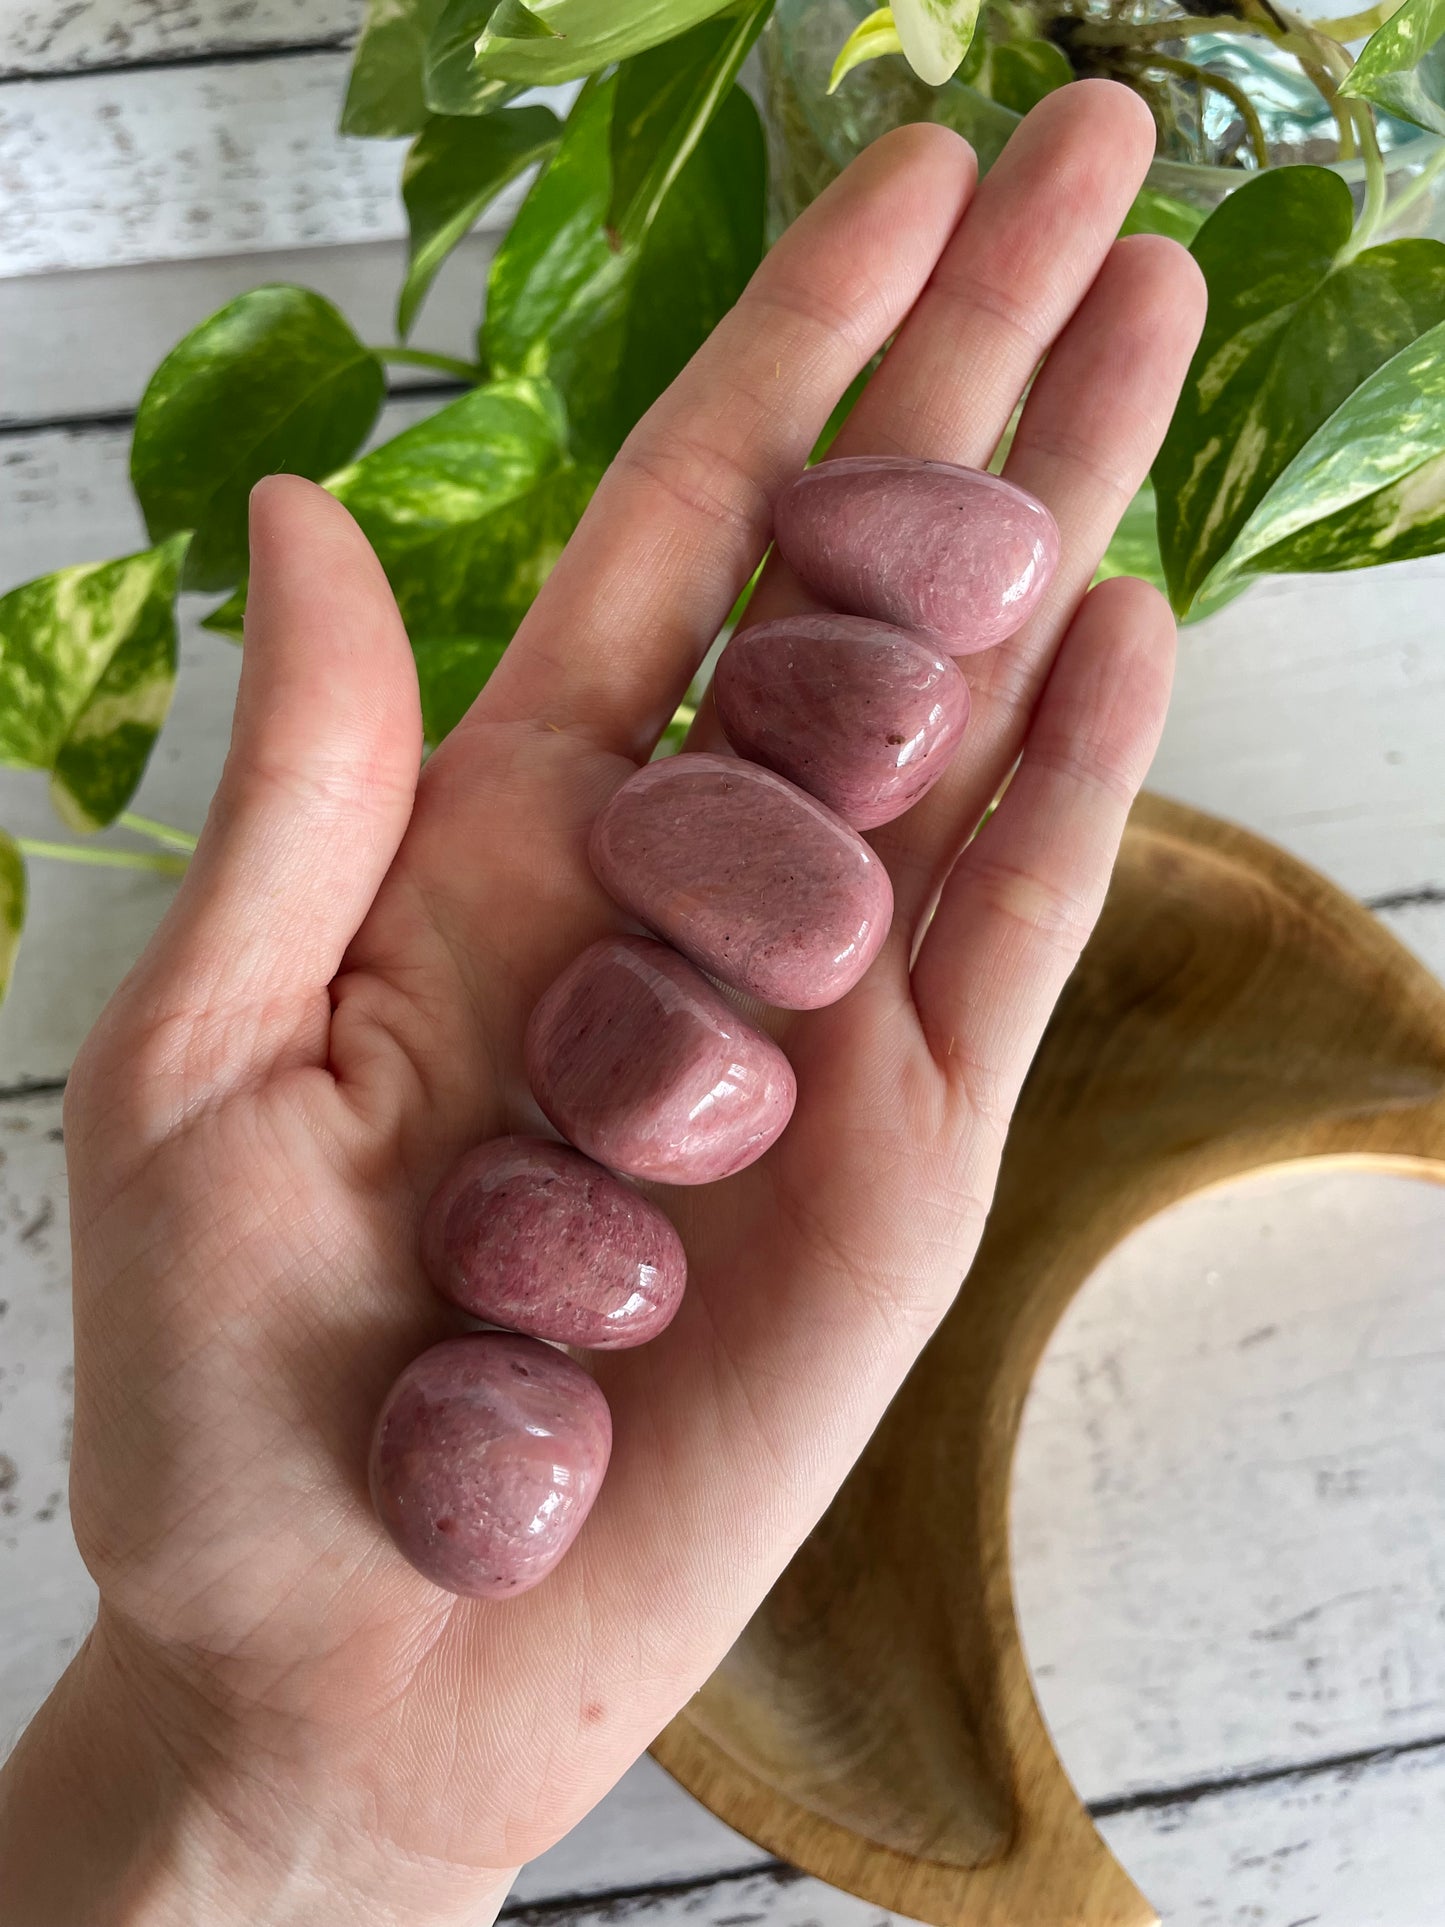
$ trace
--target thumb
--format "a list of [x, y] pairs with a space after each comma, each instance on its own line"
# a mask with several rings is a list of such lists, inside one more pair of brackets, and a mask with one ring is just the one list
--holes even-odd
[[[295, 476], [275, 476], [260, 483], [251, 496], [251, 560], [242, 669], [229, 754], [202, 836], [177, 898], [117, 1002], [124, 1017], [173, 1038], [172, 1051], [211, 1085], [253, 1078], [284, 1061], [325, 1061], [330, 984], [396, 853], [411, 814], [421, 759], [421, 719], [413, 659], [394, 599], [374, 553], [348, 512], [323, 490]], [[197, 1028], [217, 1031], [217, 1050], [197, 1049]]]

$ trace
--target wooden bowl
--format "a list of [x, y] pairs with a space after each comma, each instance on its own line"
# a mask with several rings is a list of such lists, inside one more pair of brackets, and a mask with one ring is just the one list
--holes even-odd
[[985, 1240], [963, 1290], [837, 1498], [712, 1679], [659, 1738], [653, 1752], [679, 1781], [733, 1828], [805, 1870], [888, 1909], [944, 1927], [1149, 1927], [1159, 1918], [1105, 1847], [1058, 1760], [1032, 1691], [1014, 1612], [1008, 1542], [1010, 1465], [1030, 1379], [1060, 1313], [1110, 1250], [1138, 1224], [1187, 1195], [1267, 1166], [1334, 1158], [1445, 1180], [1445, 989], [1356, 902], [1276, 848], [1203, 814], [1146, 796], [1135, 810], [1102, 921], [1060, 1004], [1023, 1091]]

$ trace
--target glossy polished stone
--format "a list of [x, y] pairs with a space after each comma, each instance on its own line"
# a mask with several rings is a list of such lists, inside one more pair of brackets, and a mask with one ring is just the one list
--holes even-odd
[[1036, 607], [1058, 562], [1059, 534], [1052, 515], [1036, 498], [996, 476], [950, 464], [889, 457], [828, 459], [807, 470], [783, 492], [774, 511], [777, 546], [793, 570], [832, 608], [919, 632], [954, 656], [989, 648], [1019, 629]]
[[535, 1138], [508, 1137], [481, 1144], [463, 1157], [433, 1195], [423, 1221], [422, 1256], [432, 1282], [440, 1293], [479, 1319], [554, 1342], [596, 1349], [618, 1349], [646, 1342], [668, 1325], [680, 1302], [686, 1279], [686, 1259], [676, 1229], [659, 1209], [601, 1166], [567, 1146]]
[[779, 773], [815, 797], [857, 830], [870, 829], [894, 819], [926, 793], [946, 768], [965, 728], [969, 711], [969, 689], [955, 662], [934, 646], [897, 628], [865, 619], [824, 613], [800, 615], [742, 630], [732, 638], [719, 659], [712, 686], [718, 717], [738, 754]]
[[429, 1349], [403, 1370], [384, 1403], [374, 1433], [370, 1464], [370, 1488], [377, 1515], [401, 1552], [425, 1576], [447, 1592], [492, 1599], [510, 1597], [534, 1586], [554, 1568], [577, 1535], [600, 1487], [610, 1454], [612, 1430], [607, 1401], [592, 1379], [565, 1354], [531, 1339], [499, 1333], [453, 1337]]
[[595, 942], [561, 975], [537, 1004], [526, 1031], [525, 1058], [533, 1095], [553, 1125], [589, 1156], [626, 1175], [681, 1185], [700, 1184], [732, 1175], [760, 1157], [782, 1132], [793, 1109], [797, 1089], [791, 1066], [778, 1046], [743, 1019], [709, 982], [666, 945], [641, 937], [618, 937]]
[[861, 838], [815, 799], [773, 772], [733, 757], [688, 752], [649, 764], [618, 788], [595, 820], [589, 850], [594, 873], [616, 902], [718, 979], [769, 1004], [800, 1009], [823, 1007], [843, 996], [861, 978], [886, 936], [892, 912], [892, 888], [880, 859]]

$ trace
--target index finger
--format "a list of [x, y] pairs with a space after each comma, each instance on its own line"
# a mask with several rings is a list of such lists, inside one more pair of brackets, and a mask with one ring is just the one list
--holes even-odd
[[895, 130], [871, 145], [790, 228], [761, 264], [740, 301], [630, 435], [473, 713], [495, 722], [537, 718], [636, 759], [648, 755], [769, 540], [772, 497], [802, 467], [841, 392], [899, 326], [925, 285], [973, 190], [977, 168], [967, 143], [946, 128], [922, 123]]

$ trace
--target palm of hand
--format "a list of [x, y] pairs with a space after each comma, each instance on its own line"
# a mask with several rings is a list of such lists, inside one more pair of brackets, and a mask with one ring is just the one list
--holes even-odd
[[[912, 129], [874, 147], [769, 257], [755, 290], [633, 438], [482, 701], [415, 782], [419, 730], [409, 654], [380, 572], [341, 510], [303, 483], [273, 482], [257, 497], [246, 663], [233, 753], [202, 847], [170, 920], [88, 1045], [70, 1100], [79, 1362], [74, 1498], [77, 1532], [102, 1591], [102, 1631], [177, 1751], [227, 1750], [225, 1801], [261, 1772], [334, 1840], [464, 1870], [508, 1870], [551, 1843], [594, 1802], [715, 1664], [846, 1472], [973, 1256], [1017, 1084], [1094, 911], [1163, 712], [1171, 630], [1153, 593], [1117, 583], [1079, 603], [1116, 516], [1149, 464], [1198, 325], [1194, 271], [1167, 242], [1109, 243], [1153, 145], [1147, 117], [1116, 88], [1081, 86], [1036, 113], [951, 236], [972, 181], [963, 144], [936, 129]], [[619, 922], [586, 869], [585, 832], [600, 803], [647, 752], [766, 539], [767, 494], [799, 467], [838, 391], [914, 309], [850, 425], [848, 447], [984, 461], [1044, 345], [1059, 337], [1017, 432], [1009, 470], [1055, 509], [1067, 557], [1049, 603], [1023, 638], [969, 667], [976, 712], [957, 767], [923, 805], [873, 837], [893, 871], [900, 913], [885, 953], [852, 996], [779, 1027], [801, 1088], [792, 1126], [763, 1162], [724, 1184], [668, 1194], [689, 1254], [689, 1291], [675, 1324], [653, 1344], [596, 1362], [617, 1426], [613, 1466], [585, 1536], [543, 1587], [497, 1607], [445, 1597], [403, 1565], [376, 1528], [364, 1491], [365, 1442], [395, 1371], [450, 1325], [416, 1262], [418, 1207], [468, 1142], [535, 1124], [520, 1073], [520, 1037], [535, 997], [583, 945]], [[1023, 744], [1027, 754], [1005, 805], [960, 863], [954, 857]]]

